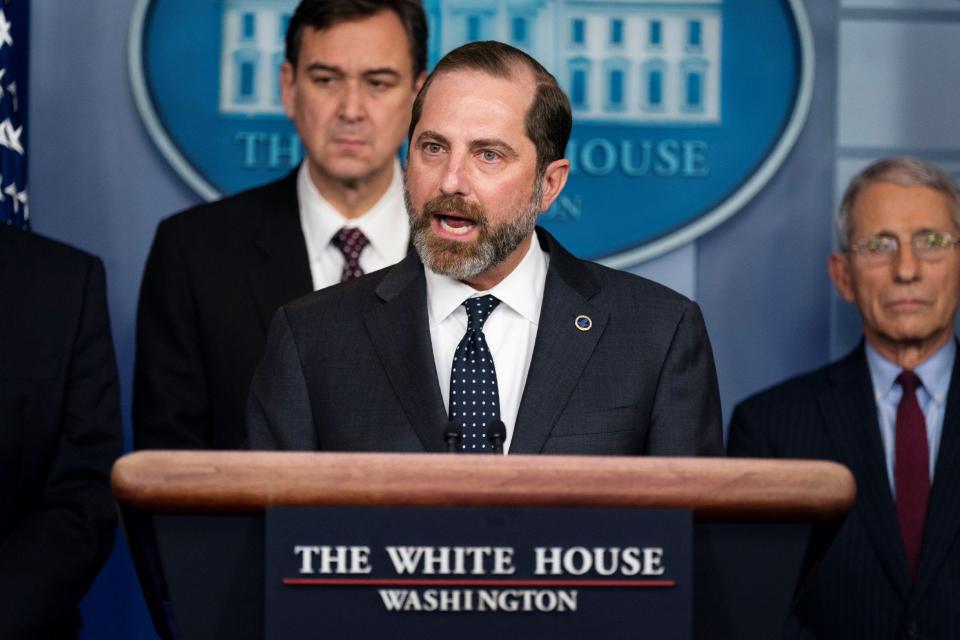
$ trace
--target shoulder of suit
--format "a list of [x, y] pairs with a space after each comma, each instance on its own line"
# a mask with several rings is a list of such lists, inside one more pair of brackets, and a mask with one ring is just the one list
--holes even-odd
[[345, 314], [353, 317], [383, 303], [375, 291], [382, 281], [396, 265], [392, 265], [350, 281], [324, 288], [301, 297], [282, 306], [289, 318], [306, 318], [315, 319], [320, 316], [324, 316]]
[[174, 214], [161, 221], [157, 231], [158, 235], [169, 234], [201, 234], [216, 237], [226, 233], [234, 234], [258, 227], [264, 215], [277, 215], [297, 212], [296, 181], [292, 174], [281, 179], [216, 200], [199, 204]]
[[756, 393], [739, 403], [737, 409], [742, 408], [747, 410], [767, 406], [782, 406], [790, 404], [799, 405], [807, 405], [830, 385], [831, 380], [840, 368], [847, 366], [847, 357], [810, 371], [799, 374]]
[[39, 271], [48, 273], [55, 271], [63, 276], [71, 276], [78, 273], [84, 273], [95, 264], [102, 264], [99, 258], [90, 253], [54, 239], [29, 231], [24, 231], [12, 227], [0, 226], [0, 238], [12, 247], [12, 262], [17, 268], [34, 272]]

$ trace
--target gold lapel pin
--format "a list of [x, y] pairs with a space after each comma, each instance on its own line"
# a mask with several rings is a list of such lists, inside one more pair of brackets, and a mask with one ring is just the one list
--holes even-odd
[[575, 320], [574, 324], [577, 329], [583, 332], [589, 331], [592, 327], [592, 322], [591, 318], [585, 315], [578, 315]]

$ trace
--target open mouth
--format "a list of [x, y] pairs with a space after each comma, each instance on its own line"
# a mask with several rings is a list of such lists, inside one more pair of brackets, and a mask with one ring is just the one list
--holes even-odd
[[455, 236], [463, 236], [467, 235], [477, 226], [475, 221], [464, 217], [445, 213], [443, 214], [435, 214], [434, 219], [442, 231]]

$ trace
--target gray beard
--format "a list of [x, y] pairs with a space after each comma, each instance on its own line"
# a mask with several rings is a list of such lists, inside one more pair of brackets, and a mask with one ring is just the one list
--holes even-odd
[[430, 229], [432, 215], [423, 215], [422, 210], [414, 210], [406, 188], [404, 192], [405, 201], [410, 217], [411, 240], [423, 264], [433, 272], [463, 281], [469, 280], [501, 264], [534, 231], [542, 192], [542, 181], [538, 180], [532, 197], [526, 205], [521, 205], [508, 220], [491, 229], [484, 211], [482, 220], [477, 220], [478, 236], [475, 242], [469, 244], [436, 237]]

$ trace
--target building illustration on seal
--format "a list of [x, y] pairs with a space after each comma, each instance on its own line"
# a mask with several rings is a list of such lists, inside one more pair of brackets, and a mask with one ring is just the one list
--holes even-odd
[[[429, 61], [431, 68], [445, 52], [470, 41], [491, 39], [507, 42], [529, 53], [554, 74], [569, 96], [577, 123], [713, 125], [721, 123], [722, 0], [474, 0], [423, 0], [430, 26]], [[222, 0], [221, 76], [219, 105], [221, 114], [251, 117], [283, 117], [279, 91], [279, 71], [284, 59], [284, 37], [296, 0]]]

